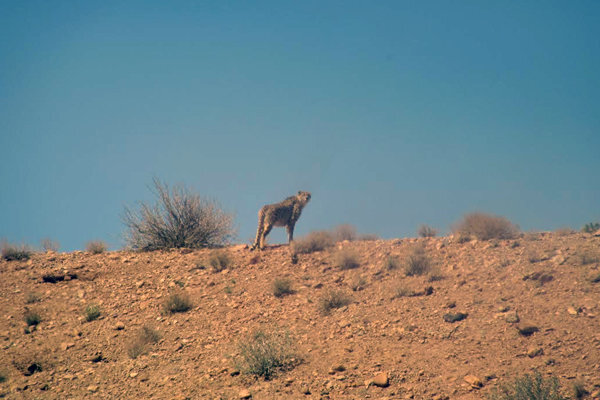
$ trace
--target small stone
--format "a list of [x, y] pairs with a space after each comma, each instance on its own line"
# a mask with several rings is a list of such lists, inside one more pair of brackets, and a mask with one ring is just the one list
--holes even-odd
[[252, 395], [248, 389], [242, 389], [241, 391], [240, 389], [239, 396], [238, 394], [239, 399], [249, 399], [253, 396]]
[[128, 375], [132, 378], [134, 378], [138, 376], [138, 373], [136, 372], [132, 372]]
[[543, 354], [543, 348], [535, 346], [531, 346], [533, 347], [529, 347], [527, 351], [527, 355], [528, 357], [533, 358], [535, 357]]
[[70, 342], [64, 342], [60, 344], [60, 348], [62, 351], [66, 351], [68, 349], [72, 347], [74, 347], [74, 343]]
[[373, 385], [380, 387], [385, 387], [389, 386], [389, 377], [387, 373], [386, 372], [382, 372], [382, 373], [377, 374], [372, 380]]
[[448, 313], [443, 316], [444, 321], [451, 323], [452, 323], [463, 320], [464, 319], [469, 315], [465, 313], [457, 312], [459, 313]]
[[87, 387], [87, 389], [88, 391], [93, 393], [97, 392], [99, 388], [98, 387], [97, 385], [91, 385]]
[[539, 330], [538, 326], [528, 325], [527, 326], [519, 327], [517, 327], [517, 329], [520, 335], [525, 336], [530, 336], [536, 332], [540, 331]]
[[482, 382], [477, 376], [473, 375], [466, 375], [464, 378], [465, 381], [475, 388], [479, 388], [483, 386], [483, 384]]
[[506, 312], [510, 310], [510, 307], [506, 306], [507, 305], [503, 305], [498, 307], [498, 311], [502, 313]]
[[506, 314], [505, 319], [506, 322], [511, 323], [517, 323], [521, 320], [520, 319], [516, 311], [514, 311]]
[[567, 312], [571, 315], [578, 315], [578, 310], [571, 306], [567, 308]]
[[343, 365], [339, 364], [332, 366], [328, 372], [331, 375], [335, 374], [337, 372], [342, 372], [346, 370], [346, 369]]
[[117, 330], [121, 330], [125, 329], [125, 325], [124, 323], [119, 321], [115, 325], [115, 329]]

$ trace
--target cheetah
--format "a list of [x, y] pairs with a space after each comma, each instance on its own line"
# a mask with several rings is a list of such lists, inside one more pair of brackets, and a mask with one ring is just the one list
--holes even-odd
[[264, 242], [266, 237], [274, 226], [286, 227], [288, 238], [288, 243], [293, 242], [293, 234], [295, 225], [300, 216], [303, 209], [311, 198], [310, 192], [299, 191], [297, 195], [289, 197], [278, 203], [265, 205], [259, 210], [258, 217], [258, 227], [255, 241], [250, 250], [254, 250], [257, 246], [261, 251], [264, 247]]

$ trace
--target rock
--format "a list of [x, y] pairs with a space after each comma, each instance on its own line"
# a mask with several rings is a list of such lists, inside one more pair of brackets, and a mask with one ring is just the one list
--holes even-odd
[[516, 311], [514, 311], [506, 314], [505, 319], [506, 322], [511, 323], [517, 323], [521, 320], [520, 319]]
[[124, 323], [119, 321], [115, 325], [115, 329], [117, 330], [121, 330], [125, 329], [125, 325]]
[[539, 328], [536, 326], [530, 325], [526, 325], [528, 326], [518, 327], [517, 328], [517, 329], [520, 335], [525, 336], [530, 336], [534, 333], [539, 331]]
[[134, 378], [138, 376], [138, 373], [136, 372], [132, 372], [128, 375], [132, 378]]
[[91, 385], [87, 387], [87, 390], [92, 393], [96, 393], [98, 390], [99, 389], [97, 385]]
[[252, 398], [252, 395], [248, 389], [241, 389], [238, 395], [239, 400], [240, 399], [248, 399]]
[[503, 305], [498, 307], [498, 311], [502, 313], [506, 312], [510, 310], [510, 307]]
[[378, 387], [385, 387], [389, 386], [389, 376], [386, 372], [383, 372], [378, 374], [372, 379], [373, 386], [374, 385]]
[[477, 376], [473, 375], [466, 375], [464, 378], [465, 381], [475, 388], [479, 388], [483, 386], [483, 383]]
[[531, 346], [533, 347], [529, 347], [527, 351], [527, 356], [531, 358], [533, 358], [535, 357], [543, 354], [543, 348], [536, 346]]
[[579, 313], [577, 309], [576, 309], [572, 306], [571, 306], [567, 308], [567, 312], [571, 315], [578, 315], [578, 313]]
[[443, 316], [444, 321], [451, 323], [452, 323], [463, 320], [464, 319], [469, 315], [465, 313], [457, 312], [459, 313], [448, 313]]
[[75, 344], [71, 342], [64, 342], [60, 344], [60, 348], [62, 351], [66, 351], [68, 349], [72, 347], [74, 347]]
[[337, 372], [342, 372], [346, 370], [346, 369], [343, 365], [339, 364], [332, 366], [328, 372], [331, 375], [335, 374]]
[[600, 237], [600, 229], [594, 233], [594, 236], [599, 237]]

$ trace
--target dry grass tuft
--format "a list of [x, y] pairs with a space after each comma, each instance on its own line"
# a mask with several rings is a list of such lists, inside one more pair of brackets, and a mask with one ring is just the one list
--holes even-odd
[[434, 237], [438, 234], [438, 230], [427, 225], [421, 225], [418, 230], [418, 236], [425, 238]]
[[358, 236], [356, 228], [352, 225], [348, 224], [343, 224], [338, 226], [333, 229], [332, 234], [336, 242], [346, 241], [352, 241], [356, 240]]
[[488, 395], [488, 399], [493, 400], [567, 400], [560, 393], [558, 380], [555, 378], [544, 378], [537, 372], [532, 376], [527, 374], [522, 377], [517, 379], [511, 383], [502, 385], [495, 389]]
[[24, 321], [26, 322], [27, 326], [36, 326], [43, 320], [38, 312], [34, 310], [26, 309], [24, 313]]
[[131, 341], [127, 347], [127, 352], [130, 358], [134, 359], [142, 355], [147, 353], [149, 345], [154, 344], [159, 342], [161, 337], [160, 333], [155, 329], [149, 325], [145, 325], [138, 333], [136, 337]]
[[330, 290], [321, 298], [319, 303], [320, 309], [323, 314], [328, 314], [334, 309], [343, 307], [351, 303], [352, 299], [343, 292], [336, 290]]
[[95, 320], [99, 318], [101, 314], [101, 311], [99, 306], [95, 304], [91, 304], [86, 307], [84, 315], [87, 322], [90, 322]]
[[212, 252], [209, 259], [209, 263], [213, 269], [214, 272], [220, 272], [231, 267], [232, 262], [230, 257], [227, 252], [220, 250]]
[[420, 247], [416, 247], [407, 257], [405, 263], [405, 272], [407, 276], [423, 275], [428, 273], [431, 268], [431, 261], [429, 257], [426, 253], [424, 248]]
[[29, 246], [24, 244], [20, 245], [11, 244], [4, 240], [0, 244], [0, 253], [3, 259], [7, 261], [24, 260], [28, 260], [33, 254], [33, 249]]
[[95, 240], [88, 242], [86, 245], [86, 251], [91, 253], [94, 254], [101, 254], [105, 252], [108, 248], [107, 244], [103, 241], [99, 240]]
[[499, 239], [513, 239], [519, 234], [519, 228], [504, 217], [483, 213], [476, 212], [467, 214], [453, 228], [454, 233], [460, 236], [473, 236], [480, 240]]
[[400, 266], [400, 262], [398, 258], [399, 257], [389, 255], [384, 261], [383, 266], [384, 270], [395, 270], [399, 268]]
[[330, 232], [324, 231], [316, 231], [310, 233], [307, 235], [298, 239], [294, 240], [291, 245], [291, 249], [293, 254], [309, 254], [315, 252], [324, 250], [334, 245], [335, 242], [333, 237]]
[[334, 254], [333, 260], [333, 264], [338, 268], [342, 270], [346, 270], [358, 268], [360, 265], [359, 257], [354, 251], [347, 249], [343, 249], [338, 251]]
[[284, 278], [278, 278], [274, 280], [272, 285], [273, 293], [275, 297], [283, 297], [287, 295], [293, 294], [296, 292], [292, 288], [290, 279]]
[[241, 370], [248, 374], [254, 375], [268, 380], [278, 371], [287, 370], [293, 367], [296, 362], [295, 354], [289, 334], [287, 332], [273, 331], [257, 330], [239, 342], [238, 347], [240, 353], [241, 359], [239, 363]]
[[163, 304], [163, 310], [165, 314], [170, 314], [184, 312], [189, 311], [193, 305], [189, 297], [185, 292], [181, 291], [182, 292], [172, 292], [165, 300]]

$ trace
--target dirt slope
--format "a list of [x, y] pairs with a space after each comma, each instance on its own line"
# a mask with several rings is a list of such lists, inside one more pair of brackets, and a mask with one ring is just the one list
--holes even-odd
[[[596, 398], [600, 389], [600, 282], [592, 282], [600, 273], [600, 238], [588, 234], [527, 234], [516, 240], [458, 242], [455, 238], [414, 239], [344, 242], [329, 250], [300, 256], [297, 264], [292, 264], [288, 246], [273, 246], [258, 254], [238, 245], [226, 249], [233, 261], [231, 267], [217, 274], [207, 265], [211, 250], [140, 253], [123, 251], [94, 255], [81, 252], [36, 254], [28, 261], [0, 261], [0, 370], [8, 379], [0, 384], [0, 397], [20, 399], [131, 398], [234, 399], [250, 395], [255, 399], [481, 399], [495, 386], [533, 369], [558, 378], [567, 392], [574, 382], [581, 382]], [[240, 372], [238, 343], [256, 328], [287, 330], [295, 346], [297, 365], [267, 381]], [[403, 267], [389, 270], [383, 264], [389, 254], [403, 261], [416, 246], [424, 246], [434, 265], [434, 274], [406, 277]], [[190, 311], [165, 315], [161, 307], [170, 292], [184, 289], [195, 304]], [[134, 359], [127, 353], [144, 324], [160, 332], [160, 342], [148, 345], [147, 352]], [[324, 315], [319, 308], [321, 298], [332, 289], [344, 291], [353, 302]], [[361, 267], [344, 271], [333, 265], [333, 254], [341, 248], [354, 250], [360, 257]], [[279, 298], [273, 295], [272, 283], [275, 278], [289, 278], [296, 293]], [[39, 314], [42, 320], [35, 328], [27, 328], [23, 315], [26, 308]], [[94, 303], [100, 306], [101, 318], [88, 322], [84, 318], [85, 307]], [[372, 379], [380, 373], [388, 374], [389, 387], [374, 386]], [[445, 313], [467, 313], [462, 321], [445, 322]], [[528, 336], [521, 335], [517, 328], [535, 326], [539, 330]], [[397, 296], [413, 291], [417, 296]], [[431, 285], [433, 292], [427, 295], [425, 289]]]

